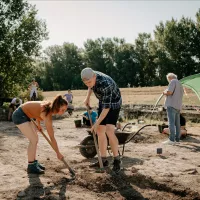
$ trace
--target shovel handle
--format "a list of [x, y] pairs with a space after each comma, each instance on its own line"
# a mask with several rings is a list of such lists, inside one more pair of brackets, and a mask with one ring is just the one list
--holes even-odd
[[[102, 159], [99, 152], [98, 144], [96, 138], [95, 132], [93, 130], [92, 132], [94, 141], [96, 150], [98, 157], [99, 164], [101, 169], [105, 168], [103, 166], [103, 164]], [[90, 108], [87, 104], [87, 110], [88, 114], [91, 127], [93, 126], [92, 120], [91, 117], [89, 110], [90, 110]]]
[[64, 157], [61, 159], [64, 164], [68, 169], [71, 174], [71, 175], [75, 177], [75, 173], [65, 160]]
[[[50, 145], [55, 152], [56, 152], [55, 149], [52, 144], [50, 140], [43, 131], [38, 129], [38, 127], [36, 123], [32, 118], [31, 120], [32, 122], [40, 132]], [[74, 177], [75, 175], [75, 173], [65, 160], [63, 156], [61, 160], [62, 160], [62, 161], [68, 169], [72, 176]]]
[[38, 127], [36, 123], [32, 118], [31, 120], [32, 122], [40, 132], [50, 145], [54, 150], [55, 152], [55, 149], [52, 144], [49, 138], [45, 135], [43, 131], [38, 129]]

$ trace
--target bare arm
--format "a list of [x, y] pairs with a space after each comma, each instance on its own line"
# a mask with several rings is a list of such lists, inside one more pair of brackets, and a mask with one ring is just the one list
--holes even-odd
[[101, 125], [100, 124], [104, 119], [107, 115], [110, 109], [111, 108], [104, 108], [101, 113], [99, 117], [96, 122], [97, 125]]
[[163, 94], [167, 96], [169, 96], [173, 94], [173, 92], [169, 91], [164, 91]]
[[84, 115], [83, 116], [87, 121], [88, 119], [88, 117]]
[[31, 82], [28, 86], [28, 90], [30, 90], [31, 84]]
[[62, 155], [59, 150], [56, 139], [55, 139], [53, 127], [52, 125], [52, 121], [51, 116], [47, 116], [45, 119], [45, 125], [50, 139], [52, 144], [53, 148], [57, 154], [58, 159], [62, 159], [63, 156]]
[[36, 119], [38, 129], [41, 131], [42, 130], [40, 122], [40, 120]]
[[162, 93], [167, 96], [173, 95], [174, 92], [176, 87], [176, 83], [175, 80], [172, 80], [169, 84], [167, 89]]
[[84, 102], [86, 106], [90, 106], [90, 99], [92, 92], [93, 92], [91, 88], [88, 88], [86, 99], [85, 98]]
[[98, 119], [94, 125], [92, 126], [91, 131], [92, 133], [94, 131], [96, 133], [98, 129], [98, 127], [103, 120], [107, 115], [110, 109], [111, 108], [104, 108], [101, 113]]

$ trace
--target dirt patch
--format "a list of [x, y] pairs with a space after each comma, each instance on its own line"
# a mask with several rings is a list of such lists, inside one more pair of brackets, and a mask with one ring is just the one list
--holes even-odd
[[[0, 199], [5, 200], [15, 199], [20, 200], [42, 199], [46, 200], [67, 199], [79, 200], [84, 199], [92, 200], [96, 199], [103, 200], [107, 199], [110, 200], [145, 200], [167, 200], [171, 199], [176, 200], [196, 200], [200, 199], [200, 164], [199, 160], [200, 150], [200, 138], [199, 131], [200, 127], [188, 127], [189, 136], [178, 145], [172, 146], [164, 146], [160, 143], [168, 138], [167, 136], [159, 133], [157, 127], [148, 127], [143, 129], [141, 133], [125, 146], [125, 153], [122, 162], [123, 170], [117, 175], [112, 173], [112, 157], [109, 157], [110, 165], [104, 173], [96, 173], [95, 169], [89, 169], [89, 164], [97, 158], [87, 159], [81, 155], [77, 146], [88, 134], [85, 128], [75, 128], [73, 115], [72, 117], [54, 121], [54, 128], [56, 137], [61, 151], [66, 157], [67, 162], [76, 170], [76, 180], [71, 180], [67, 169], [63, 166], [62, 162], [58, 161], [55, 154], [51, 148], [41, 135], [38, 147], [38, 160], [47, 167], [45, 174], [40, 176], [34, 175], [27, 175], [26, 170], [27, 165], [26, 160], [27, 156], [26, 153], [28, 142], [21, 134], [12, 122], [0, 122], [0, 175], [1, 179], [0, 184]], [[163, 155], [156, 155], [156, 148], [163, 148]]]

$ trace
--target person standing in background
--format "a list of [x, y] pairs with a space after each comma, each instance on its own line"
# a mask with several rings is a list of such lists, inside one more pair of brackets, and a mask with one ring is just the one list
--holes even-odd
[[179, 143], [180, 141], [180, 111], [182, 108], [183, 88], [180, 82], [178, 81], [177, 77], [178, 76], [173, 73], [168, 73], [167, 76], [166, 76], [169, 83], [168, 88], [162, 93], [166, 96], [165, 103], [165, 107], [167, 110], [167, 114], [169, 126], [169, 139], [166, 141], [162, 143], [164, 144], [171, 144], [171, 145], [175, 144], [175, 142]]
[[31, 100], [35, 101], [38, 97], [37, 89], [39, 88], [39, 84], [36, 82], [34, 78], [33, 78], [31, 83], [30, 83], [28, 88], [30, 91], [30, 100]]
[[69, 103], [71, 103], [72, 105], [73, 97], [72, 93], [70, 89], [68, 89], [68, 93], [64, 95], [64, 96], [68, 102]]

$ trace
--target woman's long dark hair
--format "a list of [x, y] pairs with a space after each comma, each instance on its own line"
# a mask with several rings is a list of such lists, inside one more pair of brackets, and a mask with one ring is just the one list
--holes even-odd
[[68, 103], [67, 100], [64, 99], [61, 95], [57, 95], [52, 102], [45, 103], [43, 106], [44, 106], [44, 108], [43, 113], [44, 111], [46, 116], [50, 113], [54, 113], [52, 112], [56, 113], [59, 112], [60, 107], [64, 106], [65, 104], [67, 107]]

